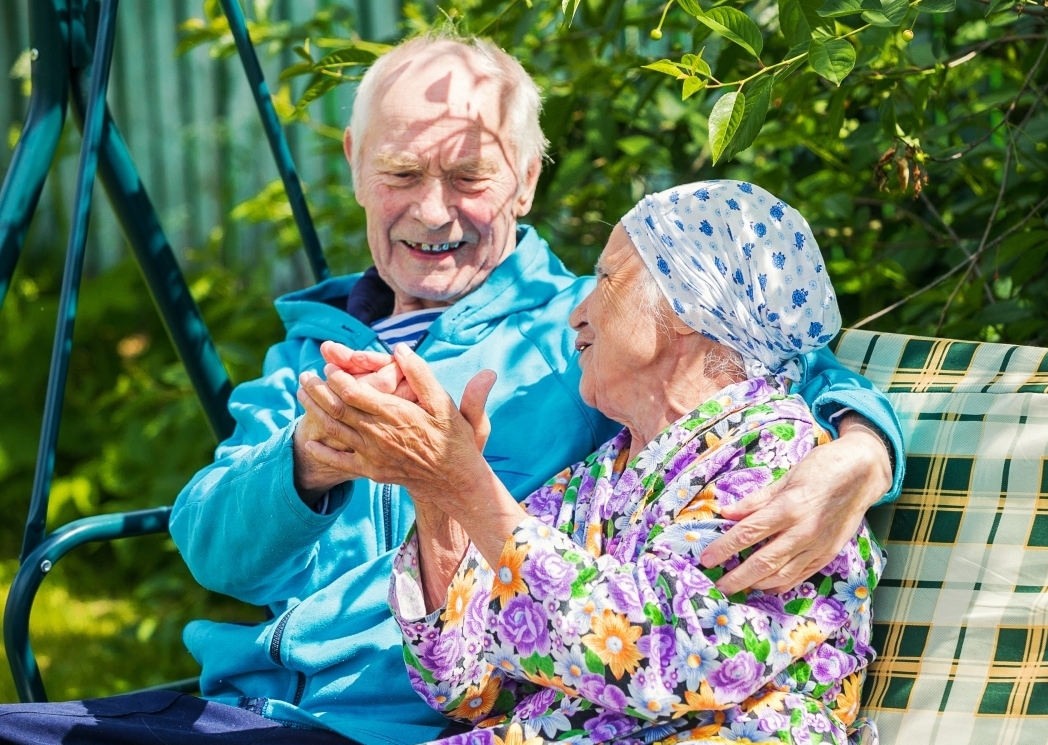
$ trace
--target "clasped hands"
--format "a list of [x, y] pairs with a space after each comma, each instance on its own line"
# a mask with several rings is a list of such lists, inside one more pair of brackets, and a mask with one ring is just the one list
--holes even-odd
[[[415, 503], [419, 525], [453, 523], [452, 533], [461, 526], [492, 565], [508, 536], [523, 514], [481, 456], [491, 427], [483, 408], [496, 376], [488, 369], [477, 374], [467, 385], [458, 408], [423, 361], [403, 344], [391, 355], [350, 350], [339, 343], [323, 343], [326, 382], [313, 372], [302, 373], [298, 398], [306, 412], [294, 434], [295, 483], [303, 500], [312, 503], [332, 487], [357, 477], [404, 486]], [[886, 448], [870, 424], [858, 414], [844, 415], [839, 439], [817, 448], [776, 483], [723, 510], [723, 516], [739, 522], [704, 550], [702, 560], [708, 566], [717, 566], [742, 551], [764, 541], [764, 545], [717, 582], [726, 594], [749, 588], [780, 592], [793, 588], [830, 562], [854, 533], [866, 512], [891, 486], [892, 475]], [[447, 555], [459, 554], [459, 540]]]

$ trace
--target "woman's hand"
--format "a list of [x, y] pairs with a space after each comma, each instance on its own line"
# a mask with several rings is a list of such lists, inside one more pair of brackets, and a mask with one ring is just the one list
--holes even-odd
[[726, 595], [749, 588], [773, 592], [784, 592], [795, 587], [831, 562], [857, 530], [866, 512], [891, 488], [892, 476], [889, 457], [881, 437], [860, 414], [844, 414], [839, 439], [815, 448], [776, 483], [722, 509], [722, 517], [740, 521], [707, 547], [701, 556], [704, 566], [718, 566], [735, 554], [766, 539], [771, 539], [716, 583]]

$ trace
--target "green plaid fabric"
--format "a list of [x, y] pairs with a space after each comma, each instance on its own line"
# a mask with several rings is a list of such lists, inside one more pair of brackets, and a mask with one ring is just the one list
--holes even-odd
[[865, 712], [878, 723], [883, 745], [1046, 745], [1048, 730], [1048, 349], [848, 331], [837, 340], [835, 352], [844, 365], [866, 376], [888, 394], [900, 417], [906, 442], [907, 476], [898, 502], [871, 512], [871, 521], [888, 554], [886, 573], [875, 595], [875, 645], [879, 652], [864, 691]]

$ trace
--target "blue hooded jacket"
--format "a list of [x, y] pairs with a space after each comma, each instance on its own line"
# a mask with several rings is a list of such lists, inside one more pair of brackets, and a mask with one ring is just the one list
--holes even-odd
[[[373, 273], [332, 279], [277, 300], [276, 307], [287, 329], [287, 338], [268, 351], [261, 378], [236, 387], [228, 406], [237, 423], [235, 433], [217, 448], [214, 463], [200, 471], [178, 496], [170, 521], [171, 534], [195, 578], [205, 587], [269, 609], [275, 618], [253, 626], [195, 620], [184, 631], [185, 644], [202, 667], [201, 691], [206, 698], [249, 709], [292, 726], [329, 728], [366, 745], [413, 743], [435, 738], [448, 724], [410, 688], [401, 653], [401, 636], [386, 603], [392, 557], [414, 519], [412, 503], [399, 487], [358, 480], [332, 490], [325, 515], [312, 511], [294, 488], [291, 436], [302, 410], [295, 397], [301, 371], [322, 371], [321, 342], [332, 339], [355, 349], [384, 349], [368, 324], [391, 312], [391, 294]], [[593, 288], [593, 279], [573, 276], [531, 228], [521, 227], [516, 250], [496, 268], [484, 284], [443, 312], [416, 349], [456, 401], [468, 380], [481, 369], [494, 369], [499, 376], [486, 404], [493, 428], [484, 456], [515, 497], [522, 499], [560, 469], [585, 457], [622, 428], [581, 401], [573, 331], [565, 323], [570, 312]], [[897, 495], [902, 476], [902, 442], [899, 424], [887, 400], [864, 379], [842, 368], [827, 350], [804, 358], [801, 392], [823, 424], [833, 431], [828, 418], [845, 406], [869, 417], [893, 441], [898, 465], [890, 499]]]

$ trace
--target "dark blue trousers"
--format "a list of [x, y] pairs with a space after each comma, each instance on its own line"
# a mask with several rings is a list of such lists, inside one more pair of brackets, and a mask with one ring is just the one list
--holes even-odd
[[7, 745], [267, 745], [354, 745], [352, 741], [329, 731], [287, 727], [249, 711], [170, 691], [159, 691], [61, 703], [0, 705], [0, 743]]

